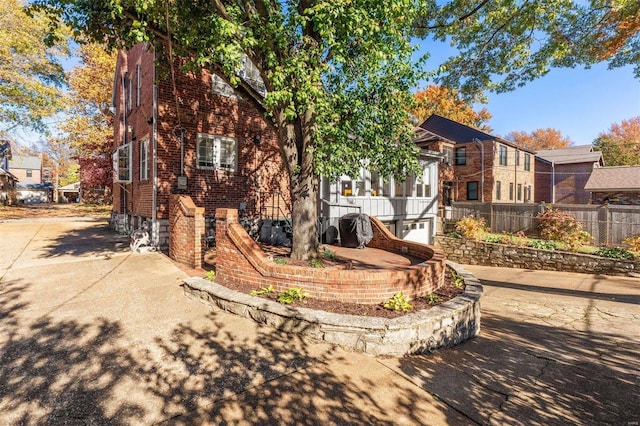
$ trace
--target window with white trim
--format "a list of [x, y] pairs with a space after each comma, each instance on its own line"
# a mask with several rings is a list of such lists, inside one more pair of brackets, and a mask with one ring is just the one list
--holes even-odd
[[136, 66], [136, 106], [140, 106], [141, 104], [141, 91], [142, 81], [141, 68], [141, 64], [138, 63]]
[[233, 87], [228, 84], [224, 79], [214, 73], [212, 76], [212, 93], [220, 95], [227, 97], [236, 97]]
[[140, 141], [140, 148], [139, 146], [140, 154], [140, 160], [139, 164], [140, 168], [140, 181], [144, 181], [148, 180], [149, 176], [148, 170], [149, 166], [148, 158], [149, 142], [149, 138], [145, 138]]
[[236, 159], [237, 143], [235, 138], [199, 133], [197, 136], [197, 167], [201, 169], [223, 170], [230, 171], [236, 171], [237, 164]]
[[130, 143], [120, 146], [113, 154], [114, 182], [126, 183], [130, 183], [132, 180], [131, 155], [131, 147]]

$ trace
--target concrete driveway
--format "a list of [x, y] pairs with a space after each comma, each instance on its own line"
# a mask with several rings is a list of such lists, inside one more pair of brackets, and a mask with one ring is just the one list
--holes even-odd
[[482, 336], [457, 347], [428, 356], [376, 359], [320, 344], [308, 345], [299, 339], [222, 312], [215, 312], [183, 295], [179, 284], [187, 275], [159, 253], [140, 254], [128, 252], [128, 240], [109, 232], [104, 221], [0, 221], [0, 424], [501, 424], [636, 424], [640, 417], [640, 374], [638, 370], [640, 302], [640, 282], [631, 279], [476, 267], [468, 268], [484, 281]]

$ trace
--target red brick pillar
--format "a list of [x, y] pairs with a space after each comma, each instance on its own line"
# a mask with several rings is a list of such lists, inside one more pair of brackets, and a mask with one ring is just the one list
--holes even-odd
[[197, 207], [189, 196], [179, 195], [173, 195], [170, 200], [169, 213], [169, 254], [170, 258], [176, 261], [187, 265], [193, 268], [201, 268], [203, 259], [203, 246], [205, 230], [204, 211], [204, 207]]

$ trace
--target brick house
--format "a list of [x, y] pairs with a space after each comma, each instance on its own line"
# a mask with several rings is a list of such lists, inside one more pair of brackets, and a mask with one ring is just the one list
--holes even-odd
[[519, 147], [511, 142], [443, 117], [433, 114], [417, 128], [415, 140], [419, 147], [445, 154], [439, 173], [438, 191], [441, 195], [439, 202], [441, 208], [451, 205], [451, 201], [472, 201], [518, 203], [533, 202], [535, 170], [534, 151]]
[[152, 245], [167, 248], [169, 241], [169, 205], [173, 195], [188, 195], [198, 207], [204, 207], [204, 214], [207, 219], [212, 219], [217, 208], [236, 208], [250, 216], [260, 212], [274, 195], [286, 197], [288, 183], [279, 152], [276, 133], [251, 103], [240, 96], [220, 78], [206, 70], [198, 72], [184, 72], [177, 62], [172, 70], [163, 50], [145, 42], [118, 54], [113, 88], [114, 136], [114, 177], [112, 227], [121, 232], [129, 232], [147, 225]]
[[536, 154], [535, 202], [539, 203], [544, 202], [570, 204], [587, 204], [591, 202], [591, 193], [585, 189], [585, 185], [594, 170], [605, 165], [600, 151], [594, 151], [592, 145], [585, 145], [551, 150], [539, 150]]
[[594, 168], [585, 185], [585, 190], [589, 192], [591, 196], [590, 202], [594, 204], [640, 205], [640, 165], [638, 166], [624, 166], [604, 167]]

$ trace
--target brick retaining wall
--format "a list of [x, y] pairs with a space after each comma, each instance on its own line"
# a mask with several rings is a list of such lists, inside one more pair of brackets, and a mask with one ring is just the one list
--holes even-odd
[[441, 247], [449, 260], [464, 264], [519, 268], [525, 269], [562, 271], [595, 274], [626, 276], [640, 276], [640, 260], [625, 261], [606, 258], [590, 255], [559, 251], [539, 250], [534, 248], [483, 242], [457, 238], [452, 238], [439, 235], [435, 239], [435, 244]]
[[192, 200], [189, 196], [177, 195], [173, 195], [170, 200], [169, 209], [169, 257], [176, 261], [187, 265], [193, 268], [199, 268], [202, 266], [204, 237], [205, 233], [204, 208], [200, 207], [196, 207]]
[[376, 304], [388, 299], [401, 291], [410, 299], [431, 293], [444, 284], [445, 257], [441, 251], [431, 246], [400, 240], [391, 235], [377, 218], [371, 218], [374, 231], [374, 239], [368, 246], [411, 255], [424, 260], [418, 267], [401, 271], [385, 269], [375, 270], [356, 270], [315, 268], [275, 264], [247, 234], [243, 227], [238, 223], [238, 213], [236, 209], [216, 209], [216, 282], [222, 285], [235, 282], [251, 283], [256, 289], [272, 285], [276, 291], [284, 291], [293, 287], [301, 287], [313, 297], [319, 299], [368, 304]]

